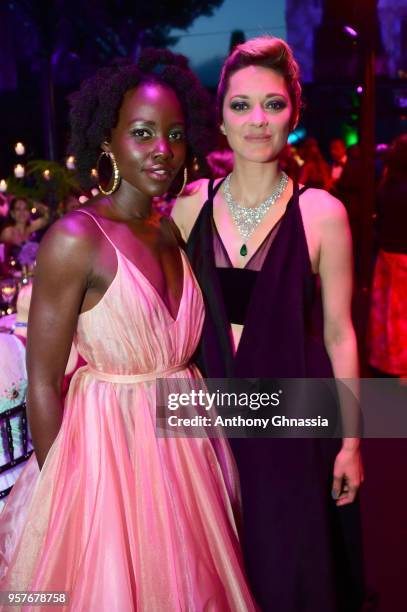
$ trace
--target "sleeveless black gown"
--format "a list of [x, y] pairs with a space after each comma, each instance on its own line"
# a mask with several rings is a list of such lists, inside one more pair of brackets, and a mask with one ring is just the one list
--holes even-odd
[[[230, 439], [240, 474], [243, 506], [243, 545], [247, 571], [255, 597], [264, 612], [355, 612], [361, 609], [363, 597], [363, 582], [361, 532], [358, 502], [338, 509], [331, 497], [333, 463], [340, 446], [340, 439], [267, 439]], [[201, 342], [195, 359], [206, 377], [319, 378], [333, 376], [331, 365], [323, 344], [321, 331], [316, 332], [313, 315], [316, 301], [315, 276], [312, 271], [299, 204], [299, 190], [297, 185], [283, 217], [275, 229], [255, 282], [245, 320], [243, 333], [235, 356], [231, 345], [230, 328], [216, 267], [214, 241], [219, 240], [213, 221], [213, 198], [220, 184], [214, 188], [210, 180], [207, 201], [202, 208], [187, 242], [187, 252], [204, 295], [206, 314]]]

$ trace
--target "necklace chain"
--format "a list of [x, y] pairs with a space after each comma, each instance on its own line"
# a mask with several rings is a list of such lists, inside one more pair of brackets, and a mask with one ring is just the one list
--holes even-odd
[[267, 199], [255, 207], [244, 207], [235, 202], [230, 190], [230, 181], [232, 174], [228, 175], [224, 182], [223, 187], [224, 196], [233, 220], [242, 238], [246, 242], [254, 232], [271, 206], [278, 200], [285, 190], [288, 183], [288, 175], [283, 171], [281, 171], [281, 176], [275, 189]]

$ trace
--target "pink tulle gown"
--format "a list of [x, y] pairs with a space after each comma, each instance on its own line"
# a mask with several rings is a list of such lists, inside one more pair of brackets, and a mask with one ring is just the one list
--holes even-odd
[[[146, 277], [115, 246], [98, 222], [92, 217], [116, 251], [118, 263], [115, 279], [99, 303], [92, 309], [80, 315], [77, 332], [78, 348], [89, 364], [75, 373], [66, 401], [62, 426], [40, 473], [33, 456], [17, 482], [0, 518], [1, 590], [66, 591], [70, 594], [68, 609], [77, 612], [205, 612], [242, 612], [256, 609], [244, 576], [234, 514], [237, 492], [235, 467], [226, 442], [218, 439], [216, 449], [209, 438], [158, 438], [155, 431], [155, 381], [157, 377], [189, 378], [197, 375], [196, 369], [188, 364], [199, 339], [204, 315], [202, 296], [183, 252], [183, 292], [176, 320]], [[19, 609], [49, 612], [63, 608], [25, 604]]]

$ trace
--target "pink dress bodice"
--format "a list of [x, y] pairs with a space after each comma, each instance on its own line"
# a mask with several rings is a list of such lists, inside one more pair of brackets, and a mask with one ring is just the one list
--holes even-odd
[[184, 252], [180, 250], [183, 266], [183, 289], [177, 315], [174, 319], [158, 292], [136, 265], [123, 255], [98, 224], [100, 228], [115, 250], [117, 257], [117, 271], [114, 279], [101, 300], [90, 310], [83, 313], [79, 316], [77, 331], [78, 350], [92, 368], [99, 371], [115, 374], [144, 374], [167, 370], [183, 364], [187, 364], [195, 350], [199, 340], [203, 323], [204, 311], [202, 296]]

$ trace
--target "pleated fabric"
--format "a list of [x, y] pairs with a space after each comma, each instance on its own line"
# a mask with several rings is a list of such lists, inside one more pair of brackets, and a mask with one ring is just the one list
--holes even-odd
[[[235, 465], [226, 441], [222, 439], [156, 437], [156, 376], [176, 378], [185, 390], [185, 379], [199, 376], [197, 369], [189, 364], [200, 337], [204, 313], [201, 293], [183, 252], [183, 292], [176, 318], [172, 316], [159, 294], [140, 270], [114, 246], [118, 262], [116, 277], [103, 297], [94, 308], [80, 315], [77, 332], [78, 349], [89, 364], [74, 374], [66, 401], [62, 426], [40, 473], [34, 455], [17, 482], [0, 519], [0, 552], [1, 590], [65, 591], [69, 593], [69, 610], [89, 612], [172, 611], [207, 612], [256, 610], [243, 571], [236, 522], [239, 509], [238, 483]], [[60, 607], [24, 605], [19, 609], [49, 612]]]

